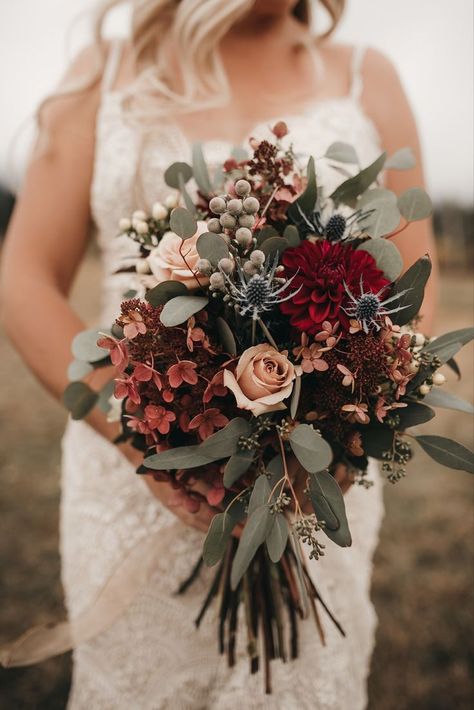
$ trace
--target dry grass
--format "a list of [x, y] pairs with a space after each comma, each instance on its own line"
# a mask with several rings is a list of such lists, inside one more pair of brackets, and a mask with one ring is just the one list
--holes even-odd
[[[380, 620], [372, 672], [369, 683], [371, 710], [466, 710], [472, 707], [473, 691], [470, 670], [472, 666], [473, 557], [472, 481], [466, 473], [452, 472], [435, 465], [420, 451], [407, 479], [386, 490], [387, 514], [375, 563], [373, 596]], [[0, 627], [2, 640], [9, 638], [28, 625], [57, 617], [62, 611], [62, 595], [59, 578], [58, 525], [60, 438], [65, 419], [62, 409], [45, 394], [0, 333], [0, 415], [1, 519], [0, 554], [1, 586]], [[70, 658], [65, 656], [29, 669], [17, 669], [0, 672], [0, 707], [4, 710], [58, 710], [65, 706], [70, 678]], [[472, 285], [467, 276], [444, 278], [439, 330], [467, 326], [472, 319]], [[98, 270], [94, 257], [85, 261], [73, 301], [87, 319], [93, 317]], [[467, 445], [472, 444], [472, 424], [468, 416], [444, 411], [437, 420], [436, 431], [453, 436]], [[452, 381], [449, 388], [469, 399], [473, 395], [472, 349], [465, 349], [460, 359], [465, 374], [461, 383]]]

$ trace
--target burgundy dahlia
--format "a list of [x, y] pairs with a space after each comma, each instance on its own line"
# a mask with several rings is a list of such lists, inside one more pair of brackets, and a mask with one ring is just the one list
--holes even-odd
[[324, 321], [328, 321], [332, 324], [339, 320], [344, 330], [349, 328], [349, 318], [343, 309], [351, 302], [343, 283], [356, 298], [361, 292], [361, 277], [364, 293], [371, 292], [376, 293], [389, 283], [371, 255], [364, 250], [357, 250], [349, 245], [322, 240], [314, 243], [306, 240], [296, 247], [287, 249], [282, 256], [282, 263], [285, 268], [285, 277], [295, 276], [291, 284], [291, 290], [301, 289], [292, 298], [280, 304], [280, 309], [285, 315], [289, 315], [291, 324], [299, 330], [312, 334], [319, 332]]

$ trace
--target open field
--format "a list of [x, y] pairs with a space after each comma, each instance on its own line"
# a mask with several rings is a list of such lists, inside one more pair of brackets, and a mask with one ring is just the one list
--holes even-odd
[[[373, 596], [380, 621], [370, 683], [370, 710], [469, 710], [474, 700], [470, 670], [473, 666], [473, 483], [467, 473], [449, 471], [433, 464], [422, 452], [417, 452], [417, 463], [399, 485], [386, 487], [386, 517], [375, 562]], [[60, 406], [47, 397], [0, 332], [0, 484], [0, 575], [0, 637], [5, 640], [31, 624], [58, 617], [62, 612], [62, 595], [59, 578], [58, 523], [60, 440], [66, 417]], [[59, 710], [65, 707], [70, 677], [70, 657], [61, 657], [32, 668], [0, 672], [0, 710]], [[472, 280], [466, 275], [444, 277], [438, 331], [462, 327], [472, 322]], [[97, 261], [92, 254], [86, 259], [75, 289], [74, 303], [87, 320], [93, 319], [96, 293], [92, 286], [99, 278]], [[445, 411], [437, 418], [435, 426], [426, 426], [472, 446], [472, 422], [468, 416]], [[450, 390], [473, 401], [472, 345], [458, 358], [464, 373], [461, 383], [450, 376]]]

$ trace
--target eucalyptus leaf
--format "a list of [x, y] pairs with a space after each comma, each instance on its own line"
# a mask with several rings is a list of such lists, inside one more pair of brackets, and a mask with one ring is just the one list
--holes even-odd
[[270, 488], [273, 489], [275, 485], [279, 482], [284, 475], [283, 459], [281, 454], [278, 454], [272, 458], [266, 467], [266, 473], [270, 476], [269, 481]]
[[274, 516], [274, 521], [265, 540], [268, 553], [272, 562], [277, 563], [281, 558], [286, 548], [289, 534], [288, 528], [288, 524], [285, 517], [282, 513], [276, 513]]
[[235, 590], [259, 547], [264, 543], [273, 520], [273, 516], [271, 513], [268, 505], [260, 505], [248, 519], [244, 527], [232, 565], [231, 574], [231, 588]]
[[326, 471], [322, 471], [309, 477], [309, 492], [312, 505], [317, 518], [320, 522], [324, 521], [325, 523], [323, 530], [328, 537], [339, 546], [346, 547], [352, 545], [352, 540], [347, 519], [343, 495], [339, 486], [331, 474]]
[[80, 380], [88, 374], [94, 370], [93, 366], [88, 362], [80, 360], [73, 360], [68, 367], [67, 374], [69, 381], [75, 381]]
[[199, 235], [196, 246], [199, 256], [203, 259], [207, 259], [213, 266], [217, 266], [220, 259], [227, 258], [229, 257], [229, 248], [222, 236], [209, 232]]
[[374, 162], [354, 176], [343, 182], [330, 196], [336, 204], [343, 203], [353, 205], [359, 196], [362, 194], [373, 184], [383, 167], [386, 159], [386, 153], [382, 153]]
[[391, 315], [391, 319], [395, 324], [404, 325], [411, 321], [418, 313], [423, 302], [425, 287], [431, 272], [432, 265], [429, 256], [425, 255], [417, 260], [402, 276], [395, 284], [392, 290], [392, 295], [400, 294], [400, 297], [394, 303], [404, 309], [396, 312]]
[[390, 156], [387, 161], [385, 165], [385, 169], [405, 170], [414, 168], [416, 165], [416, 159], [412, 149], [408, 147], [405, 147], [400, 149]]
[[175, 162], [166, 169], [164, 176], [165, 183], [170, 187], [175, 189], [179, 189], [179, 184], [180, 178], [179, 179], [180, 174], [186, 184], [193, 175], [193, 171], [190, 165], [184, 162]]
[[312, 213], [315, 208], [317, 199], [317, 186], [314, 157], [310, 157], [308, 162], [306, 174], [307, 178], [307, 184], [305, 190], [289, 207], [287, 212], [290, 219], [297, 223], [301, 222], [301, 216], [298, 208], [300, 208], [303, 213], [308, 215]]
[[421, 220], [425, 219], [431, 215], [433, 207], [431, 200], [427, 193], [421, 188], [411, 188], [400, 195], [398, 199], [398, 207], [403, 217], [409, 222]]
[[235, 522], [229, 514], [225, 513], [218, 513], [212, 520], [207, 533], [203, 546], [203, 559], [206, 566], [211, 567], [215, 565], [223, 556], [226, 550]]
[[155, 470], [165, 470], [190, 469], [205, 465], [213, 461], [212, 457], [201, 451], [200, 445], [187, 446], [175, 447], [171, 449], [154, 454], [144, 459], [144, 467]]
[[238, 445], [240, 437], [248, 437], [251, 430], [250, 423], [244, 419], [237, 417], [229, 422], [224, 428], [214, 433], [199, 445], [200, 452], [204, 455], [209, 456], [211, 460], [216, 460], [233, 455], [238, 449]]
[[179, 190], [184, 201], [186, 208], [192, 215], [196, 215], [196, 207], [194, 203], [187, 190], [185, 182], [181, 173], [179, 176]]
[[381, 237], [390, 233], [396, 229], [400, 222], [400, 212], [396, 203], [388, 199], [384, 200], [378, 200], [370, 203], [370, 210], [367, 215], [360, 219], [358, 222], [362, 230], [374, 239]]
[[266, 259], [269, 260], [274, 258], [277, 253], [280, 256], [289, 246], [289, 244], [285, 238], [277, 236], [268, 238], [260, 247], [261, 251], [265, 254]]
[[208, 303], [208, 298], [189, 295], [184, 295], [175, 297], [166, 302], [160, 315], [161, 322], [167, 327], [173, 327], [181, 324], [187, 321], [191, 316], [205, 308]]
[[330, 145], [325, 154], [326, 158], [340, 162], [346, 163], [357, 164], [359, 163], [357, 153], [352, 145], [341, 141], [336, 141]]
[[302, 379], [301, 375], [298, 375], [295, 380], [295, 381], [292, 393], [290, 408], [290, 414], [293, 420], [296, 418], [301, 393]]
[[359, 245], [358, 249], [368, 252], [374, 259], [378, 267], [391, 282], [395, 281], [399, 276], [403, 268], [403, 261], [400, 253], [396, 246], [391, 242], [383, 239], [371, 239]]
[[102, 412], [106, 414], [110, 411], [111, 407], [110, 400], [114, 392], [115, 386], [115, 381], [112, 379], [106, 383], [101, 388], [98, 396], [97, 405]]
[[397, 204], [397, 195], [392, 191], [385, 188], [371, 188], [364, 192], [364, 194], [358, 199], [358, 208], [364, 211], [370, 208], [373, 203], [388, 201]]
[[92, 363], [106, 358], [109, 354], [108, 350], [97, 345], [97, 341], [101, 338], [103, 333], [109, 334], [107, 333], [111, 332], [107, 329], [100, 331], [96, 329], [90, 329], [78, 333], [73, 339], [71, 347], [72, 353], [76, 359]]
[[435, 411], [425, 404], [415, 402], [411, 402], [404, 408], [397, 409], [395, 413], [400, 418], [400, 423], [397, 427], [398, 430], [403, 431], [411, 427], [423, 424], [433, 419], [435, 415]]
[[321, 471], [330, 465], [332, 458], [332, 451], [330, 446], [321, 435], [310, 426], [306, 424], [300, 424], [290, 434], [289, 441], [292, 449], [296, 457], [305, 470], [311, 473]]
[[391, 451], [394, 443], [394, 431], [386, 426], [382, 425], [369, 425], [361, 428], [360, 434], [361, 433], [364, 451], [368, 457], [369, 456], [379, 460], [383, 459], [383, 455], [388, 451]]
[[237, 346], [235, 338], [233, 333], [230, 327], [224, 318], [219, 316], [216, 320], [216, 325], [219, 338], [220, 342], [226, 353], [234, 357], [237, 355]]
[[97, 402], [98, 398], [98, 394], [91, 389], [85, 382], [72, 382], [65, 388], [63, 395], [63, 401], [66, 408], [71, 414], [72, 419], [77, 420], [83, 419], [93, 408]]
[[243, 475], [247, 472], [253, 462], [255, 454], [255, 450], [239, 450], [232, 454], [227, 462], [224, 470], [223, 483], [226, 488], [231, 488], [234, 483]]
[[[434, 339], [423, 348], [423, 352], [429, 353], [438, 357], [443, 363], [448, 361], [442, 356], [447, 352], [446, 347], [458, 345], [458, 350], [464, 345], [471, 341], [474, 337], [474, 327], [469, 327], [446, 333]], [[450, 359], [456, 353], [454, 353], [447, 359]]]
[[474, 414], [474, 407], [471, 403], [456, 396], [451, 393], [440, 388], [433, 388], [430, 393], [423, 398], [423, 402], [431, 406], [445, 408], [470, 414]]
[[264, 474], [260, 474], [256, 479], [250, 498], [248, 508], [248, 516], [250, 517], [257, 508], [269, 503], [269, 499], [271, 491], [268, 479]]
[[192, 165], [194, 177], [200, 191], [204, 196], [208, 196], [212, 191], [212, 186], [206, 162], [203, 153], [201, 143], [194, 143], [192, 147]]
[[474, 457], [472, 452], [459, 443], [450, 439], [444, 437], [432, 435], [423, 435], [415, 437], [417, 441], [427, 454], [437, 462], [444, 466], [454, 469], [463, 470], [469, 473], [474, 473]]
[[283, 233], [283, 236], [287, 241], [290, 247], [295, 247], [302, 243], [299, 235], [298, 230], [295, 225], [291, 225], [287, 225]]
[[153, 288], [147, 291], [144, 298], [153, 306], [156, 307], [160, 305], [163, 305], [173, 298], [189, 293], [188, 289], [183, 283], [176, 281], [163, 281]]
[[196, 220], [192, 213], [188, 209], [181, 207], [177, 207], [172, 210], [170, 217], [170, 227], [172, 231], [184, 240], [194, 236], [198, 228]]
[[279, 233], [273, 226], [269, 225], [265, 225], [257, 231], [256, 235], [257, 245], [259, 249], [263, 243], [272, 237], [280, 237]]

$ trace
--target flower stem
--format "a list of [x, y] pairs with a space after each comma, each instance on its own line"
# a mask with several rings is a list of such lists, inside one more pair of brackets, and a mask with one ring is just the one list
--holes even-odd
[[258, 322], [264, 334], [272, 346], [278, 351], [278, 347], [270, 332], [265, 324], [259, 316], [258, 321]]
[[295, 514], [302, 518], [303, 514], [296, 495], [288, 470], [283, 440], [280, 433], [278, 433], [278, 436], [282, 458], [285, 478], [287, 482], [291, 492], [294, 499], [295, 509]]

